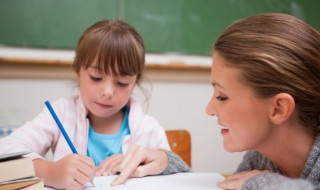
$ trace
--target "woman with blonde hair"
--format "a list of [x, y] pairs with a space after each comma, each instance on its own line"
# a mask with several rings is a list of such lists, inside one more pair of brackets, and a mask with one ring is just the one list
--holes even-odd
[[[235, 173], [217, 185], [224, 189], [320, 189], [320, 175], [320, 54], [320, 33], [307, 24], [294, 16], [278, 13], [266, 13], [250, 17], [239, 21], [230, 26], [218, 37], [213, 49], [213, 59], [211, 73], [211, 82], [214, 89], [212, 98], [208, 104], [206, 111], [208, 115], [217, 117], [223, 139], [223, 147], [230, 152], [247, 151]], [[126, 156], [132, 160], [125, 158], [120, 167], [121, 174], [113, 184], [123, 183], [129, 176], [138, 177], [149, 175], [190, 171], [183, 161], [172, 152], [140, 147], [133, 147]]]

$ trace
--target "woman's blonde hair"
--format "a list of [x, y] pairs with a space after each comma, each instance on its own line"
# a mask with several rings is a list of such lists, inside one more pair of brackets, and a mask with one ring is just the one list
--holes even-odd
[[295, 99], [296, 107], [300, 121], [310, 131], [317, 134], [320, 133], [320, 70], [320, 36], [319, 32], [301, 20], [293, 16], [279, 13], [265, 13], [241, 20], [235, 23], [225, 30], [218, 38], [213, 49], [226, 59], [229, 60], [229, 66], [241, 69], [241, 80], [253, 88], [256, 94], [261, 97], [270, 97], [283, 92], [290, 94]]

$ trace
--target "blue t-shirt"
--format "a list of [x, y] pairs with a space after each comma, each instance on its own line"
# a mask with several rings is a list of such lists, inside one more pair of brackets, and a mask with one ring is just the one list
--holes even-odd
[[97, 133], [93, 130], [91, 126], [89, 126], [88, 146], [87, 147], [87, 156], [91, 158], [94, 162], [96, 166], [100, 165], [101, 162], [108, 157], [114, 154], [121, 154], [122, 152], [122, 144], [124, 137], [130, 134], [130, 132], [128, 122], [128, 115], [129, 111], [128, 107], [123, 109], [124, 113], [124, 117], [121, 128], [120, 129], [117, 133], [117, 134], [112, 135], [102, 134]]

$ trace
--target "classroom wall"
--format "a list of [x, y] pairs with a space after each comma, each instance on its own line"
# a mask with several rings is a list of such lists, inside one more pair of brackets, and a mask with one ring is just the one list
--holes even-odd
[[[241, 161], [242, 153], [228, 153], [223, 150], [222, 143], [222, 138], [220, 134], [220, 129], [216, 124], [216, 120], [212, 117], [205, 115], [205, 107], [209, 99], [213, 92], [209, 82], [171, 81], [153, 80], [143, 86], [151, 92], [150, 100], [147, 106], [145, 102], [140, 90], [135, 89], [135, 95], [144, 106], [149, 114], [157, 118], [165, 129], [186, 129], [190, 132], [192, 140], [192, 167], [195, 172], [209, 172], [232, 173], [236, 168], [237, 164]], [[26, 79], [0, 78], [0, 86], [1, 90], [0, 97], [0, 126], [21, 125], [26, 121], [32, 119], [43, 107], [46, 100], [54, 101], [56, 99], [63, 96], [69, 96], [76, 93], [75, 83], [69, 79]]]

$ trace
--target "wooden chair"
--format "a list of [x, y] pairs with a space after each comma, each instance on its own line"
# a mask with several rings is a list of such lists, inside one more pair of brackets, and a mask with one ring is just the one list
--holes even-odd
[[167, 130], [166, 133], [171, 150], [177, 154], [191, 167], [191, 138], [189, 132], [186, 130]]

